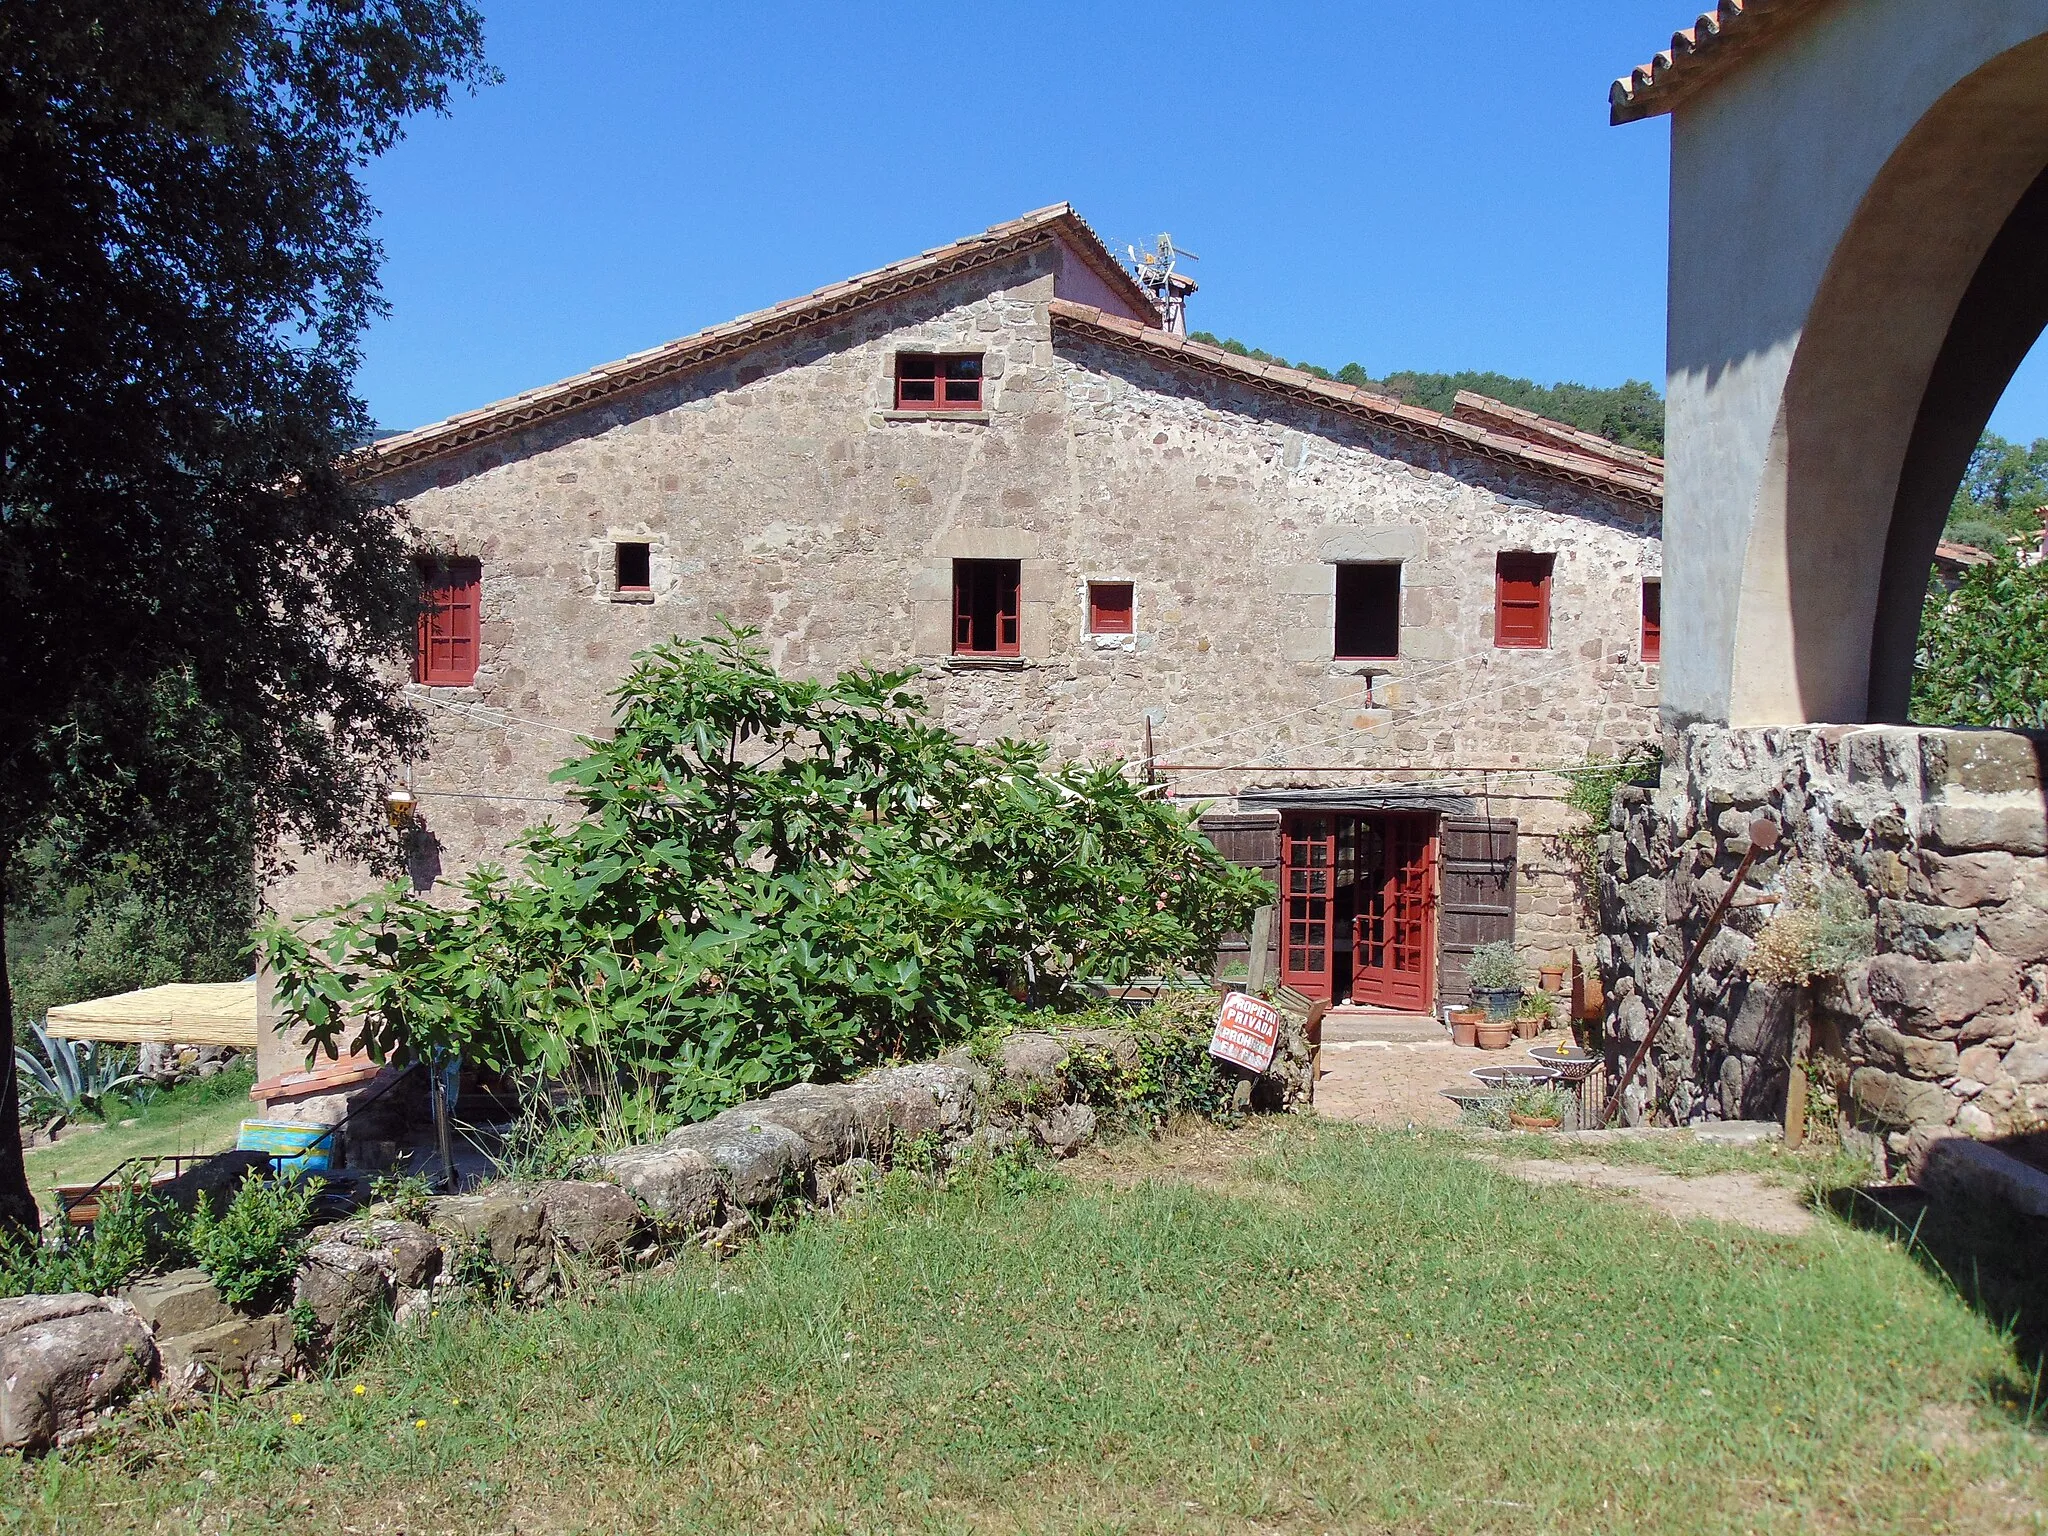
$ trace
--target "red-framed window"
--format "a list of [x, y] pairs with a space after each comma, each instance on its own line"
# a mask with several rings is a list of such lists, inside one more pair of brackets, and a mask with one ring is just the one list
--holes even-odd
[[914, 411], [941, 410], [980, 411], [983, 403], [982, 357], [978, 355], [896, 354], [895, 408]]
[[417, 632], [415, 681], [432, 686], [468, 686], [474, 682], [477, 669], [480, 631], [480, 562], [472, 558], [424, 562], [421, 567], [422, 600]]
[[1099, 635], [1128, 635], [1134, 633], [1134, 584], [1127, 582], [1090, 582], [1088, 586], [1088, 633]]
[[1661, 580], [1644, 580], [1642, 586], [1641, 609], [1641, 658], [1646, 663], [1661, 663]]
[[953, 563], [954, 611], [954, 654], [1012, 656], [1020, 654], [1019, 594], [1020, 584], [1020, 562], [1016, 560], [956, 559]]
[[620, 542], [615, 545], [615, 590], [626, 593], [647, 592], [651, 590], [651, 546], [644, 542]]
[[1550, 600], [1554, 555], [1504, 552], [1497, 556], [1495, 646], [1502, 648], [1547, 648], [1550, 638]]
[[1337, 659], [1397, 659], [1399, 652], [1401, 569], [1399, 564], [1339, 564], [1336, 568], [1336, 587], [1333, 655]]

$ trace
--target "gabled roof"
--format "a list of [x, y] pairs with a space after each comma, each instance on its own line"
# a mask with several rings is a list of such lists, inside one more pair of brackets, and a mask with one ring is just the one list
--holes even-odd
[[1679, 103], [1770, 44], [1833, 0], [1720, 0], [1716, 8], [1700, 15], [1692, 27], [1674, 33], [1670, 48], [1613, 83], [1610, 89], [1611, 123], [1619, 125], [1671, 112]]
[[440, 421], [379, 440], [365, 449], [350, 467], [358, 478], [374, 477], [549, 420], [799, 330], [1005, 260], [1044, 243], [1059, 240], [1140, 314], [1157, 314], [1153, 302], [1069, 204], [1062, 202], [995, 226], [983, 232], [588, 371]]
[[1604, 459], [1619, 466], [1662, 477], [1665, 463], [1661, 458], [1475, 392], [1459, 390], [1454, 397], [1452, 418], [1510, 436], [1569, 453]]
[[[1067, 300], [1055, 299], [1049, 304], [1056, 329], [1146, 355], [1166, 365], [1189, 368], [1301, 403], [1346, 414], [1374, 426], [1494, 462], [1514, 472], [1542, 474], [1653, 511], [1662, 511], [1663, 461], [1478, 395], [1458, 397], [1484, 403], [1494, 421], [1467, 420], [1409, 405], [1374, 392], [1276, 364], [1265, 363]], [[1509, 417], [1523, 430], [1520, 436], [1501, 429]]]

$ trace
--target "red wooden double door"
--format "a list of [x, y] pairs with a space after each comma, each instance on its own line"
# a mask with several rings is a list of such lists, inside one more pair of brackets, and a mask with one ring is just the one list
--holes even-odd
[[1439, 819], [1432, 813], [1290, 813], [1283, 819], [1281, 845], [1282, 916], [1281, 981], [1306, 995], [1416, 1012], [1433, 1012], [1436, 979]]

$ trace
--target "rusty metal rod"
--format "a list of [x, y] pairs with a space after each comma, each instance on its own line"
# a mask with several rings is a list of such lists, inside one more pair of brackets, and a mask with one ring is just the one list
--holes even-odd
[[1621, 1110], [1624, 1092], [1646, 1059], [1663, 1022], [1692, 974], [1705, 947], [1721, 924], [1758, 853], [1772, 851], [1780, 838], [1780, 829], [1775, 823], [1760, 818], [1750, 824], [1749, 833], [1750, 844], [1705, 927], [1693, 946], [1656, 1016], [1650, 1023], [1643, 1040], [1612, 1089], [1602, 1127], [1610, 1126]]

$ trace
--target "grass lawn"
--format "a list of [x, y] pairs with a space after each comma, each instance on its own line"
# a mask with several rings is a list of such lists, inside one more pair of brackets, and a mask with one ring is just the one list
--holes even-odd
[[692, 1258], [673, 1271], [530, 1312], [449, 1308], [421, 1334], [379, 1342], [347, 1372], [251, 1401], [131, 1417], [113, 1439], [25, 1465], [0, 1490], [15, 1526], [44, 1531], [456, 1530], [1755, 1532], [2040, 1531], [2048, 1520], [2048, 1446], [2011, 1342], [1898, 1245], [1831, 1220], [1803, 1239], [1672, 1222], [1618, 1198], [1522, 1184], [1468, 1158], [1445, 1138], [1357, 1131], [1304, 1118], [1086, 1158], [1078, 1173], [984, 1176], [935, 1193], [894, 1178], [850, 1217], [802, 1222], [722, 1264]]
[[107, 1123], [85, 1133], [65, 1137], [53, 1145], [27, 1151], [25, 1158], [30, 1185], [47, 1215], [55, 1215], [54, 1185], [95, 1180], [127, 1159], [141, 1156], [219, 1151], [233, 1146], [241, 1120], [256, 1112], [248, 1093], [254, 1075], [245, 1068], [179, 1086], [158, 1095], [140, 1109], [123, 1101], [109, 1102]]

